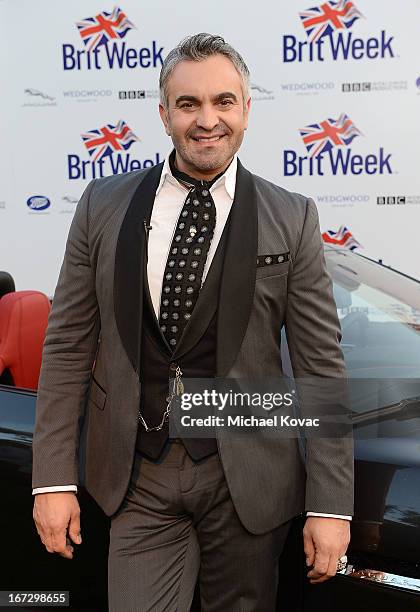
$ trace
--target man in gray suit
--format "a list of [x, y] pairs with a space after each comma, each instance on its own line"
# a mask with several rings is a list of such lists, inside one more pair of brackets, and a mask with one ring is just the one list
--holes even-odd
[[280, 436], [228, 436], [218, 433], [216, 439], [168, 438], [168, 417], [172, 405], [167, 381], [189, 378], [282, 379], [280, 332], [285, 325], [294, 376], [339, 379], [346, 374], [339, 344], [340, 330], [329, 277], [326, 271], [316, 208], [312, 200], [285, 190], [245, 170], [236, 156], [247, 125], [250, 106], [248, 69], [240, 55], [219, 36], [200, 34], [187, 38], [169, 53], [162, 68], [160, 115], [175, 148], [162, 164], [148, 169], [91, 181], [80, 200], [72, 224], [47, 330], [39, 388], [33, 450], [34, 521], [46, 550], [73, 558], [73, 543], [81, 544], [77, 484], [83, 484], [111, 519], [109, 562], [109, 605], [111, 611], [188, 611], [198, 576], [203, 611], [269, 611], [275, 609], [278, 559], [292, 518], [305, 511], [304, 545], [311, 582], [322, 582], [336, 573], [337, 561], [347, 550], [353, 499], [353, 460], [351, 439], [344, 437], [308, 437], [304, 462], [296, 438]]

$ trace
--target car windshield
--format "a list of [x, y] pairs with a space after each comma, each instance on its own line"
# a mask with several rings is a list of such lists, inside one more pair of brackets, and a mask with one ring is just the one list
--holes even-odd
[[420, 311], [405, 303], [395, 297], [368, 285], [362, 281], [352, 286], [346, 285], [342, 279], [334, 279], [334, 290], [342, 331], [342, 346], [350, 376], [371, 377], [393, 377], [418, 376], [420, 363]]
[[325, 254], [328, 269], [333, 281], [335, 300], [342, 330], [342, 345], [349, 377], [356, 378], [416, 378], [420, 376], [420, 282], [406, 276], [376, 262], [347, 250], [326, 247]]
[[[412, 417], [419, 411], [420, 381], [420, 284], [381, 265], [353, 254], [326, 252], [328, 267], [333, 280], [334, 294], [342, 331], [342, 346], [351, 388], [352, 410], [358, 413], [372, 412], [373, 418], [376, 410], [380, 411], [379, 420], [389, 419], [394, 415], [401, 420], [401, 412], [410, 412]], [[394, 405], [396, 409], [385, 412], [385, 407]], [[404, 402], [397, 408], [398, 402]]]

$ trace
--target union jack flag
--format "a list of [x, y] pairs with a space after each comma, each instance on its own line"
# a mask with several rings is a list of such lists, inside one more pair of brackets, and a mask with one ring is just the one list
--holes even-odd
[[92, 130], [82, 134], [82, 138], [90, 156], [96, 161], [117, 151], [127, 150], [135, 142], [140, 140], [123, 120], [120, 120], [116, 126], [109, 124], [98, 129]]
[[357, 248], [362, 246], [354, 237], [350, 230], [345, 226], [341, 226], [337, 232], [333, 230], [328, 230], [321, 235], [325, 243], [333, 244], [347, 248], [350, 250], [354, 250]]
[[112, 39], [119, 39], [124, 38], [128, 31], [135, 28], [134, 24], [129, 20], [124, 12], [116, 6], [111, 13], [105, 11], [100, 13], [94, 17], [87, 18], [76, 23], [80, 35], [89, 52], [101, 45], [105, 44]]
[[300, 134], [307, 150], [311, 157], [327, 152], [335, 146], [349, 145], [356, 136], [361, 136], [362, 134], [354, 124], [347, 114], [342, 113], [337, 120], [329, 118], [319, 123], [311, 124], [303, 128], [299, 129]]
[[340, 0], [336, 2], [332, 1], [328, 1], [322, 4], [318, 7], [314, 7], [299, 13], [302, 24], [309, 38], [309, 42], [315, 42], [324, 36], [331, 35], [335, 30], [347, 29], [351, 28], [356, 20], [364, 16], [355, 6], [354, 3], [348, 0]]

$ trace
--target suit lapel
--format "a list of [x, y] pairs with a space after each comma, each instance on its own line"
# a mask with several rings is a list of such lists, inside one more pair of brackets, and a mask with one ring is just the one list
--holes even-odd
[[156, 190], [158, 186], [163, 166], [163, 162], [149, 170], [137, 188], [129, 205], [120, 229], [116, 248], [114, 278], [114, 301], [116, 324], [124, 348], [135, 371], [139, 372], [141, 339], [141, 324], [143, 313], [143, 284], [146, 278], [146, 257], [147, 235], [145, 224], [149, 221], [154, 202]]
[[246, 330], [251, 312], [255, 288], [257, 250], [258, 246], [258, 229], [257, 196], [253, 179], [251, 173], [244, 168], [238, 161], [235, 196], [231, 211], [231, 217], [220, 286], [218, 310], [217, 345], [217, 367], [216, 376], [221, 377], [226, 376], [234, 362], [241, 346]]
[[228, 363], [233, 363], [241, 344], [247, 326], [254, 294], [258, 231], [257, 224], [257, 210], [255, 189], [251, 175], [238, 161], [235, 196], [228, 219], [225, 226], [208, 273], [189, 321], [172, 357], [177, 360], [193, 348], [205, 332], [217, 308], [218, 308], [218, 347], [217, 354], [218, 371], [228, 371]]
[[[225, 376], [236, 358], [248, 324], [254, 297], [258, 232], [257, 198], [251, 173], [244, 169], [238, 160], [235, 195], [230, 214], [230, 224], [226, 226], [194, 311], [174, 356], [178, 358], [192, 348], [205, 331], [214, 311], [218, 307], [217, 348], [217, 377]], [[163, 166], [162, 163], [150, 169], [137, 188], [129, 205], [120, 230], [116, 250], [114, 280], [114, 299], [117, 328], [126, 352], [135, 370], [139, 373], [144, 290], [152, 308], [147, 282], [146, 265], [146, 254], [147, 238], [144, 223], [149, 221]], [[219, 293], [216, 288], [220, 277]], [[160, 336], [164, 339], [159, 327]]]

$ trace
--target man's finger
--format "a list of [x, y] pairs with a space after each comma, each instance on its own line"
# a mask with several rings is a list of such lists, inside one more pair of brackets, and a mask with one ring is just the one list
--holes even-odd
[[315, 557], [315, 549], [313, 541], [311, 535], [304, 532], [304, 550], [306, 558], [306, 564], [308, 567], [314, 565]]
[[71, 540], [67, 537], [66, 538], [66, 552], [64, 553], [60, 553], [61, 555], [62, 556], [66, 558], [72, 559], [73, 557], [74, 548], [73, 548]]
[[324, 552], [316, 551], [314, 565], [313, 569], [309, 571], [307, 575], [311, 580], [311, 582], [316, 582], [321, 581], [320, 579], [326, 577], [329, 566], [330, 560], [330, 555]]
[[335, 576], [337, 572], [337, 569], [339, 557], [335, 554], [330, 555], [330, 562], [328, 567], [327, 574], [328, 579]]
[[65, 529], [61, 529], [53, 532], [52, 535], [52, 542], [54, 551], [66, 558], [72, 558], [72, 554], [73, 550], [71, 546], [67, 544], [66, 531]]
[[42, 543], [45, 547], [48, 552], [51, 553], [55, 552], [52, 540], [52, 534], [43, 529], [42, 528], [37, 526], [37, 531], [41, 540]]
[[310, 580], [311, 584], [317, 584], [325, 582], [331, 578], [336, 575], [338, 557], [334, 554], [330, 555], [328, 566], [326, 571], [323, 575], [316, 578]]
[[71, 516], [68, 530], [69, 536], [75, 544], [81, 544], [82, 542], [81, 534], [80, 529], [80, 514], [78, 511]]
[[52, 534], [50, 533], [43, 532], [43, 537], [41, 538], [44, 545], [48, 552], [51, 553], [55, 552], [52, 540]]

